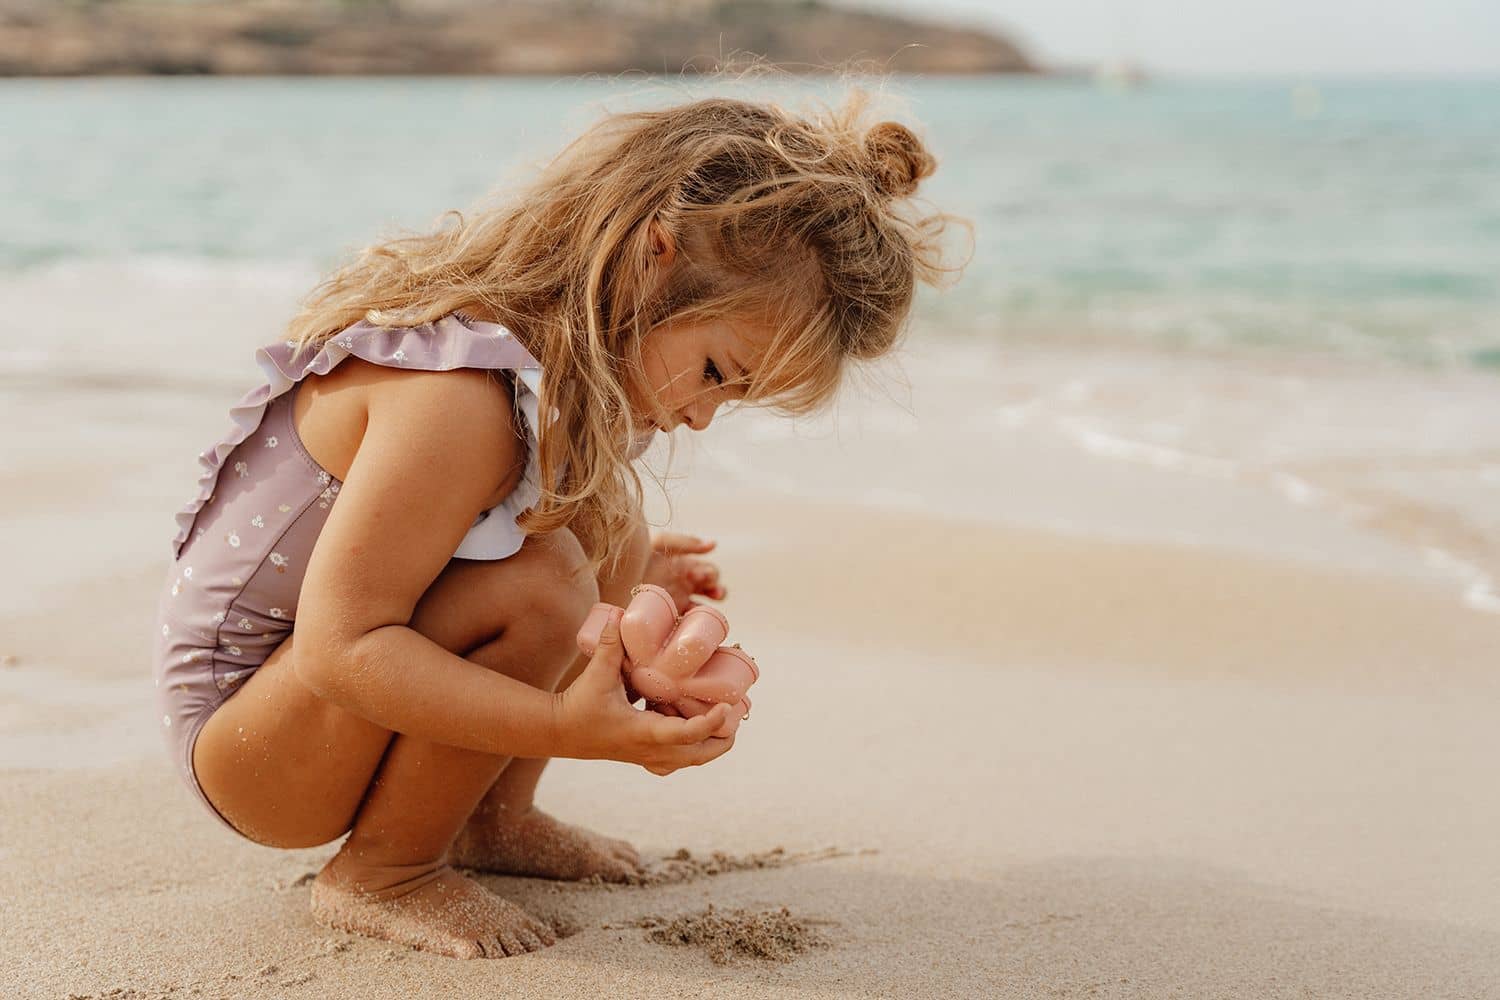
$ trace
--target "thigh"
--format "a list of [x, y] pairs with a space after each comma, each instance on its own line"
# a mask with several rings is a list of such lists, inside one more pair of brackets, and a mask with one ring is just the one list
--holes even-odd
[[[299, 680], [295, 666], [296, 630], [204, 724], [193, 749], [193, 770], [203, 793], [236, 829], [256, 842], [279, 847], [305, 847], [328, 843], [348, 830], [394, 733], [317, 695]], [[536, 647], [537, 656], [507, 657], [511, 675], [542, 688], [556, 681], [540, 665], [565, 656], [548, 657], [545, 651], [571, 641], [598, 592], [575, 536], [566, 530], [528, 537], [518, 553], [500, 561], [452, 560], [425, 594], [414, 612], [411, 626], [446, 649], [496, 669], [498, 661], [486, 662], [482, 652], [509, 631], [511, 642]]]

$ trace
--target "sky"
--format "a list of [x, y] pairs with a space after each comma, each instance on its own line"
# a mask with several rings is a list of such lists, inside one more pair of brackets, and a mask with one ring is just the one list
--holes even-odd
[[881, 8], [916, 16], [935, 17], [1003, 28], [1048, 65], [1091, 66], [1102, 61], [1129, 58], [1153, 72], [1292, 76], [1387, 75], [1500, 75], [1500, 0], [1215, 0], [833, 0], [844, 5]]

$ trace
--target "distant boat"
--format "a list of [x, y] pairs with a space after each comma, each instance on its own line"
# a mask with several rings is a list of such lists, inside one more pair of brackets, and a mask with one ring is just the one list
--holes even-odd
[[1094, 78], [1096, 85], [1103, 89], [1117, 91], [1125, 91], [1137, 89], [1149, 81], [1149, 77], [1143, 66], [1132, 60], [1121, 59], [1108, 61], [1100, 64], [1094, 69]]

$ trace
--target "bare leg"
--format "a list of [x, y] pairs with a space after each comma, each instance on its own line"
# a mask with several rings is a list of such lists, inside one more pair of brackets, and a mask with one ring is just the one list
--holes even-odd
[[501, 759], [398, 735], [394, 738], [347, 840], [314, 880], [310, 901], [314, 918], [325, 925], [387, 939], [460, 958], [510, 956], [552, 944], [553, 931], [516, 906], [455, 872], [442, 858], [455, 830], [492, 780]]
[[[312, 908], [315, 918], [326, 924], [459, 957], [501, 956], [550, 943], [553, 932], [518, 908], [449, 868], [444, 859], [446, 848], [492, 784], [507, 759], [390, 733], [322, 698], [302, 683], [294, 667], [296, 635], [284, 642], [238, 692], [212, 714], [195, 744], [193, 767], [214, 806], [251, 840], [276, 847], [303, 847], [326, 843], [349, 831], [349, 838], [312, 884]], [[598, 595], [592, 578], [570, 579], [569, 564], [582, 562], [576, 539], [561, 532], [528, 541], [522, 552], [501, 563], [451, 563], [420, 602], [410, 625], [446, 648], [537, 687], [551, 687], [576, 656], [571, 635]]]
[[[518, 954], [554, 943], [553, 931], [515, 906], [454, 871], [444, 858], [448, 847], [509, 759], [399, 735], [393, 739], [358, 811], [349, 838], [316, 878], [312, 890], [312, 915], [327, 925], [399, 941], [457, 957], [495, 957]], [[555, 622], [519, 628], [466, 654], [467, 658], [538, 686], [551, 686], [568, 663], [557, 637], [565, 626]]]
[[[552, 932], [524, 912], [449, 868], [451, 846], [510, 759], [397, 735], [368, 790], [348, 840], [311, 886], [314, 916], [326, 925], [412, 943], [444, 954], [495, 957], [536, 950], [553, 942]], [[465, 658], [541, 688], [552, 688], [578, 656], [572, 637], [597, 593], [589, 584], [583, 601], [540, 604], [526, 621], [466, 653]], [[527, 846], [544, 852], [541, 831], [533, 831]], [[420, 608], [413, 627], [422, 627]]]
[[575, 880], [597, 877], [610, 881], [625, 881], [640, 870], [640, 858], [634, 847], [625, 841], [604, 836], [558, 820], [532, 805], [532, 797], [547, 759], [511, 759], [476, 805], [450, 847], [447, 859], [453, 864], [485, 871], [532, 877]]
[[[640, 869], [639, 854], [630, 843], [560, 821], [533, 806], [535, 791], [549, 759], [514, 759], [502, 770], [454, 842], [448, 858], [455, 864], [491, 872], [561, 879], [583, 879], [596, 876], [612, 881], [626, 880]], [[599, 599], [622, 607], [631, 600], [630, 590], [641, 581], [649, 554], [649, 533], [643, 527], [630, 554], [615, 573], [597, 578]], [[573, 662], [555, 679], [555, 691], [570, 685], [589, 661], [572, 647]]]

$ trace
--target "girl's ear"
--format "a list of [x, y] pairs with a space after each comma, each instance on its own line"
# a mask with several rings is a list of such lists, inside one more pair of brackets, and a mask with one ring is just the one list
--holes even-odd
[[655, 265], [665, 268], [670, 265], [675, 256], [675, 243], [670, 234], [657, 218], [653, 218], [648, 225], [649, 242]]

